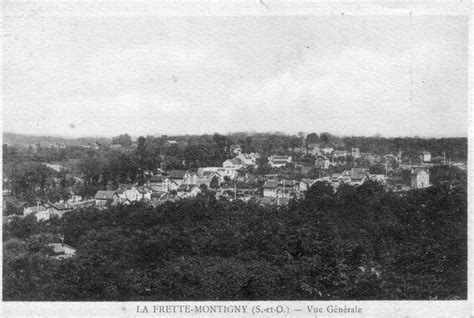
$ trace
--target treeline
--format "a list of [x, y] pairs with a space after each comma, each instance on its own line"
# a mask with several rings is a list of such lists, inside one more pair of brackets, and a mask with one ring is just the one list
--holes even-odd
[[[67, 213], [60, 219], [37, 223], [33, 216], [15, 220], [3, 226], [3, 300], [8, 301], [80, 301], [223, 300], [267, 300], [406, 299], [467, 299], [467, 195], [463, 188], [445, 183], [423, 190], [411, 191], [405, 195], [385, 191], [378, 183], [367, 182], [357, 187], [343, 185], [336, 194], [328, 184], [318, 182], [308, 190], [304, 199], [292, 200], [286, 208], [263, 207], [250, 202], [216, 200], [206, 194], [190, 199], [153, 208], [140, 204], [100, 211], [93, 209]], [[45, 245], [51, 242], [59, 242], [62, 235], [66, 244], [77, 248], [77, 256], [59, 261], [50, 257], [51, 252]]]
[[[215, 165], [232, 155], [231, 146], [239, 145], [244, 153], [257, 152], [265, 156], [276, 154], [292, 154], [292, 149], [299, 147], [306, 147], [310, 144], [316, 143], [323, 147], [332, 147], [349, 150], [353, 147], [359, 148], [361, 152], [369, 152], [381, 155], [403, 151], [406, 157], [416, 157], [420, 151], [430, 151], [433, 156], [442, 156], [445, 151], [447, 157], [456, 160], [467, 160], [467, 138], [430, 138], [408, 137], [386, 138], [377, 136], [367, 137], [342, 137], [324, 132], [320, 134], [312, 133], [306, 135], [302, 132], [297, 135], [290, 135], [282, 133], [234, 133], [226, 135], [216, 134], [170, 136], [164, 135], [159, 137], [149, 136], [140, 136], [134, 141], [127, 133], [108, 140], [102, 139], [97, 143], [103, 151], [109, 149], [109, 145], [119, 145], [137, 152], [142, 158], [142, 166], [152, 169], [166, 156], [170, 156], [170, 164], [176, 164], [185, 160], [188, 165], [203, 164]], [[8, 162], [15, 161], [20, 157], [25, 157], [29, 160], [47, 162], [82, 158], [86, 157], [91, 153], [90, 149], [86, 151], [76, 143], [62, 148], [38, 147], [34, 149], [12, 146], [3, 148], [4, 161]], [[170, 145], [166, 142], [170, 140], [177, 141]]]

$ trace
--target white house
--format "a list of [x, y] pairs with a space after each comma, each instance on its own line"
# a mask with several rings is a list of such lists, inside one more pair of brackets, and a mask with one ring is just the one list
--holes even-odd
[[322, 169], [328, 169], [330, 164], [330, 162], [328, 158], [324, 156], [317, 156], [316, 160], [315, 161], [315, 167]]
[[343, 150], [337, 150], [332, 153], [333, 158], [337, 159], [338, 158], [346, 158], [347, 156], [347, 151]]
[[186, 171], [186, 172], [183, 177], [183, 184], [197, 184], [198, 180], [200, 176], [196, 173], [191, 171]]
[[424, 152], [421, 152], [419, 157], [422, 162], [430, 162], [431, 160], [431, 153], [427, 151], [422, 151]]
[[334, 148], [332, 147], [326, 147], [322, 149], [322, 153], [328, 155], [326, 154], [331, 154], [334, 150]]
[[59, 243], [51, 243], [47, 245], [52, 248], [53, 252], [55, 255], [53, 257], [58, 259], [69, 258], [73, 257], [76, 253], [76, 249], [69, 246], [65, 244]]
[[269, 164], [271, 167], [275, 167], [277, 168], [285, 166], [287, 164], [292, 162], [292, 157], [290, 156], [272, 156], [268, 158]]
[[198, 174], [202, 176], [206, 172], [214, 172], [219, 174], [222, 178], [227, 177], [233, 180], [237, 175], [236, 169], [232, 168], [216, 167], [203, 167], [198, 169]]
[[143, 187], [138, 187], [136, 188], [139, 193], [141, 194], [142, 198], [142, 199], [151, 200], [151, 195], [153, 191], [152, 190], [150, 187], [142, 186]]
[[128, 200], [132, 202], [141, 200], [143, 198], [142, 194], [134, 185], [130, 184], [120, 184], [118, 189], [115, 191], [118, 196], [121, 200]]
[[308, 190], [316, 181], [317, 180], [307, 179], [305, 178], [300, 181], [298, 187], [300, 192], [303, 192]]
[[312, 156], [317, 156], [321, 154], [321, 150], [319, 144], [315, 143], [311, 143], [307, 145], [308, 153], [309, 154], [314, 155]]
[[49, 220], [50, 216], [50, 210], [42, 205], [36, 205], [38, 206], [26, 207], [24, 208], [23, 215], [26, 216], [32, 214], [35, 216], [38, 221], [43, 220]]
[[177, 189], [177, 195], [182, 198], [185, 198], [196, 197], [201, 191], [199, 187], [195, 185], [183, 184]]
[[151, 177], [148, 182], [148, 186], [150, 187], [152, 191], [164, 192], [168, 192], [172, 190], [176, 190], [179, 186], [176, 182], [167, 177], [161, 176], [156, 175]]
[[223, 162], [223, 168], [227, 168], [237, 170], [242, 168], [245, 166], [243, 162], [238, 158], [231, 158], [233, 159], [229, 159]]
[[418, 168], [414, 169], [412, 169], [411, 174], [411, 187], [416, 189], [425, 188], [430, 186], [429, 181], [429, 172], [424, 169]]

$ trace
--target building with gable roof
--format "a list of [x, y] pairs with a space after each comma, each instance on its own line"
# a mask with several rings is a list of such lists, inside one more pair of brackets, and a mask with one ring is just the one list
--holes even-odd
[[267, 180], [263, 186], [263, 196], [266, 197], [275, 198], [280, 195], [282, 190], [282, 186], [280, 182], [275, 180]]
[[315, 159], [315, 167], [317, 168], [324, 169], [328, 169], [330, 164], [330, 163], [329, 159], [326, 156], [320, 155]]
[[245, 166], [243, 162], [238, 158], [231, 158], [233, 159], [229, 159], [223, 162], [223, 168], [227, 168], [231, 169], [236, 170], [243, 168]]
[[142, 199], [142, 195], [134, 185], [130, 184], [120, 184], [118, 188], [115, 192], [121, 200], [128, 200], [132, 202], [134, 201], [138, 201]]
[[94, 198], [95, 200], [95, 205], [100, 208], [109, 206], [113, 203], [115, 194], [115, 191], [102, 190], [98, 190]]
[[417, 189], [426, 188], [430, 186], [429, 181], [429, 172], [426, 170], [422, 168], [413, 168], [411, 171], [411, 188]]
[[271, 167], [275, 167], [277, 168], [285, 166], [287, 164], [292, 162], [292, 157], [290, 156], [272, 156], [268, 158], [268, 162]]
[[424, 151], [420, 153], [419, 157], [422, 162], [430, 162], [431, 160], [431, 153], [427, 151]]
[[47, 247], [51, 247], [53, 251], [53, 257], [57, 259], [71, 258], [71, 257], [75, 256], [75, 255], [77, 251], [76, 249], [72, 247], [62, 243], [51, 243], [47, 245], [49, 246]]
[[201, 190], [199, 186], [190, 184], [182, 184], [177, 190], [177, 195], [182, 198], [187, 198], [196, 197], [200, 192], [201, 194]]

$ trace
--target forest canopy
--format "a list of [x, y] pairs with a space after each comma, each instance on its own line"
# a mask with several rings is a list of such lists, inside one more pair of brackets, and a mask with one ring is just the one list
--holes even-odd
[[[64, 218], [38, 222], [33, 216], [15, 218], [3, 225], [3, 300], [43, 301], [168, 300], [321, 300], [350, 299], [354, 300], [385, 299], [390, 300], [467, 299], [467, 195], [463, 187], [445, 183], [403, 194], [387, 191], [377, 183], [369, 181], [360, 186], [342, 185], [336, 194], [328, 184], [317, 182], [307, 192], [305, 198], [292, 200], [286, 208], [264, 207], [251, 202], [216, 200], [204, 193], [196, 198], [166, 203], [155, 208], [139, 203], [99, 211], [93, 208], [65, 213]], [[47, 245], [61, 240], [78, 250], [74, 258], [55, 259]]]

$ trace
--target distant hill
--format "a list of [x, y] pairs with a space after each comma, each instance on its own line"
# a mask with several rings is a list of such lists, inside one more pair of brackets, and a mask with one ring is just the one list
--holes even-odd
[[102, 137], [88, 137], [72, 138], [68, 138], [53, 136], [38, 136], [22, 134], [3, 132], [3, 144], [11, 144], [19, 146], [27, 147], [33, 144], [39, 144], [47, 146], [53, 144], [63, 144], [66, 146], [80, 146], [92, 142], [99, 142], [103, 144], [107, 145], [111, 143], [111, 139]]

